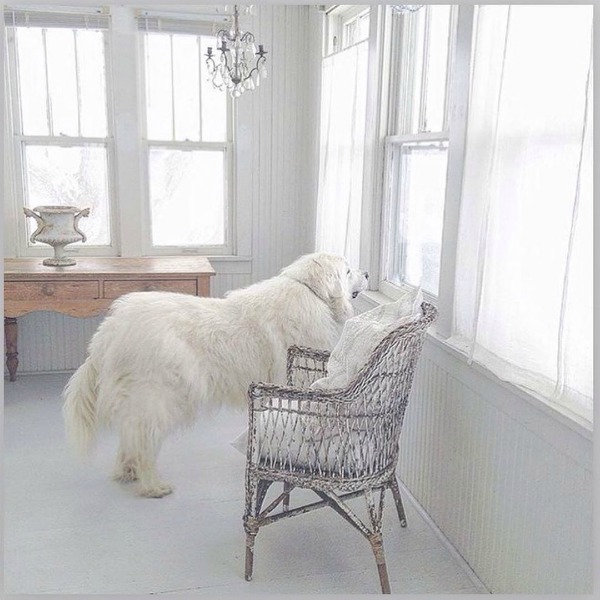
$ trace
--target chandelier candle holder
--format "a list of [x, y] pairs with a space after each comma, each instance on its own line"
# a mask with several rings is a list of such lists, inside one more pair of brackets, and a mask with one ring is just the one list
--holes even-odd
[[[231, 29], [221, 29], [216, 33], [217, 45], [214, 53], [212, 47], [207, 47], [206, 60], [209, 76], [209, 81], [212, 81], [214, 87], [220, 90], [227, 89], [233, 98], [239, 98], [245, 90], [253, 90], [260, 85], [261, 78], [266, 78], [267, 74], [265, 65], [267, 53], [262, 45], [256, 45], [254, 35], [250, 32], [241, 31], [239, 25], [239, 7], [235, 4], [233, 16], [233, 25]], [[221, 55], [216, 55], [217, 50]]]

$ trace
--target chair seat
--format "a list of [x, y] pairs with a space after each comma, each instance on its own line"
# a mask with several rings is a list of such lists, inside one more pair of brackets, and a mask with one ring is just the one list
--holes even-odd
[[[372, 475], [382, 470], [381, 461], [376, 460], [381, 450], [383, 434], [378, 436], [378, 427], [374, 426], [372, 419], [361, 421], [355, 417], [344, 420], [329, 418], [322, 419], [317, 416], [302, 416], [297, 412], [290, 412], [287, 419], [272, 420], [270, 415], [261, 414], [257, 420], [257, 465], [263, 468], [274, 468], [301, 473], [350, 479]], [[352, 430], [346, 427], [352, 421]]]

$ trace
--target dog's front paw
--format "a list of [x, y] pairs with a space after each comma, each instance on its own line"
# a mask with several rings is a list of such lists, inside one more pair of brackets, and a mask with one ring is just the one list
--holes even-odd
[[167, 484], [163, 483], [152, 485], [143, 485], [139, 486], [137, 490], [137, 494], [143, 497], [152, 498], [161, 498], [172, 493], [175, 489], [173, 487]]

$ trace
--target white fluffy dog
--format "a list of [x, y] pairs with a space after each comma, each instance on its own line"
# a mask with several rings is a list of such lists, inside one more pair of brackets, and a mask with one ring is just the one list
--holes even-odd
[[354, 313], [349, 299], [366, 288], [368, 274], [349, 268], [344, 258], [319, 252], [301, 257], [273, 278], [230, 293], [223, 299], [203, 298], [167, 292], [144, 292], [127, 294], [116, 300], [91, 340], [87, 359], [71, 378], [65, 388], [63, 409], [68, 437], [83, 452], [90, 449], [98, 427], [112, 425], [119, 430], [120, 440], [114, 479], [124, 482], [138, 480], [138, 494], [148, 497], [161, 497], [172, 492], [172, 487], [160, 480], [156, 470], [156, 460], [162, 442], [170, 432], [194, 422], [199, 409], [226, 404], [244, 408], [249, 384], [254, 381], [285, 383], [286, 351], [293, 344], [331, 350], [338, 339], [345, 320]]

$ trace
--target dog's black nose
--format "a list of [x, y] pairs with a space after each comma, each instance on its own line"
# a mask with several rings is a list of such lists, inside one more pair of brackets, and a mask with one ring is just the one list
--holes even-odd
[[369, 274], [368, 272], [364, 272], [364, 275], [367, 280], [369, 279]]

